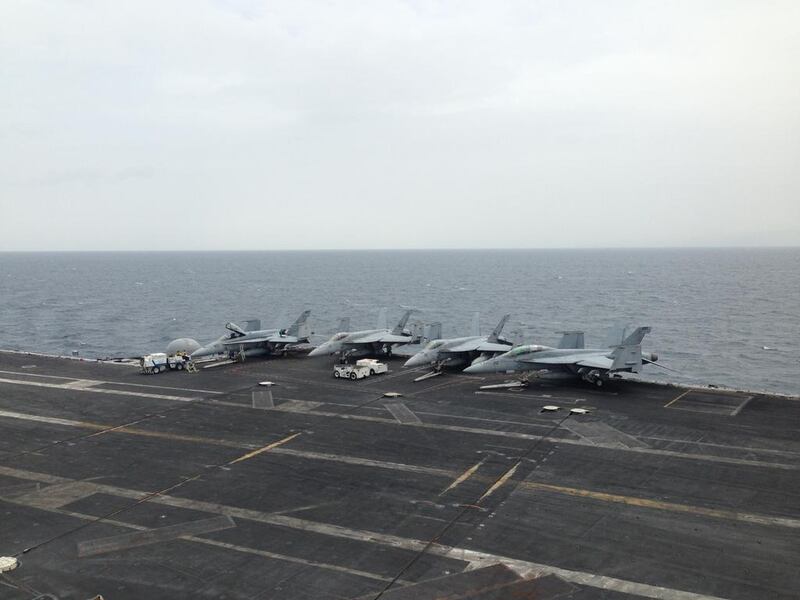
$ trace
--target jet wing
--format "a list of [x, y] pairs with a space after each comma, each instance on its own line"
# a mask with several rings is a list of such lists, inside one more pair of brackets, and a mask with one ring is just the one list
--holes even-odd
[[476, 340], [468, 340], [456, 346], [448, 347], [445, 351], [451, 353], [472, 352], [476, 351], [481, 352], [498, 352], [503, 353], [507, 352], [511, 349], [511, 345], [495, 343], [486, 341], [481, 342]]
[[384, 332], [377, 332], [366, 334], [360, 337], [349, 340], [345, 343], [352, 345], [357, 344], [382, 343], [407, 343], [411, 341], [411, 337]]
[[476, 350], [482, 352], [500, 352], [504, 353], [511, 350], [511, 346], [507, 344], [503, 344], [491, 342], [484, 342], [477, 346]]
[[613, 364], [613, 360], [604, 356], [597, 356], [588, 358], [577, 363], [576, 362], [577, 366], [593, 368], [606, 369], [611, 369]]
[[412, 340], [410, 336], [399, 335], [389, 333], [385, 334], [382, 334], [377, 341], [381, 343], [407, 343]]
[[287, 336], [274, 335], [270, 336], [266, 336], [255, 338], [249, 338], [245, 339], [239, 338], [223, 341], [223, 345], [237, 347], [244, 345], [267, 343], [296, 343], [300, 340], [294, 336]]
[[588, 354], [568, 354], [550, 357], [538, 357], [534, 354], [525, 359], [517, 359], [526, 362], [548, 365], [573, 365], [584, 366], [592, 368], [600, 368], [607, 369], [611, 367], [613, 361], [609, 358], [601, 354], [594, 355]]
[[[454, 353], [467, 352], [471, 352], [477, 350], [479, 343], [476, 342], [476, 340], [470, 340], [455, 346], [447, 347], [445, 352]], [[505, 347], [504, 351], [506, 351], [510, 348]]]
[[539, 365], [554, 365], [567, 366], [574, 365], [579, 367], [583, 367], [603, 369], [611, 369], [613, 364], [613, 360], [603, 355], [588, 355], [566, 355], [555, 357], [545, 357], [537, 358], [535, 355], [522, 362], [530, 362]]

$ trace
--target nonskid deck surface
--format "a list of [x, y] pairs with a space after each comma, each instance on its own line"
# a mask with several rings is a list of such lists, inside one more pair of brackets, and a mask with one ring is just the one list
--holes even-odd
[[[192, 374], [177, 372], [145, 377], [129, 366], [0, 353], [0, 556], [17, 556], [20, 567], [0, 577], [0, 598], [29, 599], [45, 593], [57, 598], [307, 598], [661, 598], [670, 600], [796, 598], [800, 583], [800, 401], [757, 394], [685, 389], [625, 381], [600, 391], [583, 385], [533, 384], [526, 390], [479, 390], [480, 385], [504, 380], [449, 374], [414, 383], [424, 370], [402, 370], [400, 361], [391, 361], [389, 374], [358, 381], [333, 380], [331, 360], [302, 358], [248, 362]], [[569, 414], [571, 408], [590, 408], [587, 415]], [[272, 380], [271, 394], [257, 382]], [[545, 405], [560, 406], [557, 412], [541, 412]]]

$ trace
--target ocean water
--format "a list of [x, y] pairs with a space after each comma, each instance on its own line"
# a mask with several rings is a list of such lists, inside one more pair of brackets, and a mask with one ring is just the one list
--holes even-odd
[[513, 313], [505, 332], [511, 337], [531, 343], [555, 344], [562, 329], [584, 329], [588, 346], [604, 345], [610, 328], [623, 324], [653, 326], [643, 346], [678, 374], [646, 366], [647, 377], [663, 380], [800, 394], [800, 248], [777, 249], [687, 249], [220, 252], [133, 253], [0, 253], [0, 348], [91, 357], [122, 357], [163, 350], [170, 340], [186, 336], [204, 342], [220, 336], [226, 321], [260, 317], [263, 326], [287, 326], [304, 308], [312, 309], [312, 326], [319, 339], [334, 332], [341, 317], [350, 317], [354, 328], [373, 328], [381, 306], [387, 307], [390, 324], [402, 313], [401, 305], [420, 308], [417, 318], [426, 322], [441, 321], [445, 335], [467, 335], [474, 311], [481, 311], [482, 331], [489, 331], [504, 312]]

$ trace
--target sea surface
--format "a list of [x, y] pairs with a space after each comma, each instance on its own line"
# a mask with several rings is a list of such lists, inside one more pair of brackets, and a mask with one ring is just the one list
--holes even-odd
[[88, 357], [129, 357], [162, 350], [177, 337], [193, 337], [202, 343], [222, 335], [226, 321], [260, 317], [263, 326], [287, 327], [304, 308], [312, 309], [312, 326], [319, 340], [335, 332], [340, 318], [350, 317], [353, 328], [374, 328], [381, 307], [387, 307], [391, 326], [406, 305], [420, 309], [416, 318], [426, 322], [442, 321], [445, 336], [468, 335], [473, 312], [480, 311], [483, 332], [489, 332], [503, 313], [512, 312], [506, 335], [530, 343], [555, 344], [561, 330], [585, 330], [587, 346], [603, 346], [611, 329], [622, 324], [653, 326], [643, 345], [678, 374], [646, 366], [647, 376], [653, 379], [800, 394], [800, 248], [771, 249], [684, 249], [353, 251], [81, 253], [0, 253], [0, 348]]

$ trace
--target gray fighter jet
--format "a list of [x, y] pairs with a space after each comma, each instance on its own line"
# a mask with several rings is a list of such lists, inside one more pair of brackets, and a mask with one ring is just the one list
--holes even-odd
[[235, 323], [229, 322], [225, 326], [230, 332], [213, 342], [194, 351], [191, 355], [192, 360], [215, 355], [227, 355], [232, 358], [236, 356], [241, 358], [284, 354], [308, 342], [308, 337], [310, 333], [307, 321], [311, 311], [306, 309], [288, 329], [268, 329], [248, 330], [239, 326]]
[[339, 332], [309, 353], [310, 357], [342, 353], [352, 357], [374, 355], [391, 355], [392, 345], [406, 344], [414, 340], [411, 332], [406, 329], [406, 325], [410, 316], [414, 312], [413, 308], [405, 311], [402, 317], [393, 329], [384, 328], [351, 332]]
[[451, 368], [462, 368], [470, 365], [474, 365], [506, 352], [511, 349], [512, 343], [499, 335], [511, 315], [505, 314], [489, 336], [479, 336], [477, 314], [473, 324], [473, 335], [465, 337], [433, 340], [407, 361], [404, 366], [411, 367], [430, 365], [437, 371], [444, 367]]
[[654, 354], [642, 354], [641, 343], [645, 335], [651, 331], [651, 327], [639, 327], [619, 345], [611, 349], [565, 349], [534, 345], [526, 345], [520, 346], [500, 355], [465, 369], [464, 373], [525, 372], [535, 372], [535, 377], [547, 379], [579, 378], [600, 387], [608, 380], [611, 374], [618, 372], [640, 372], [643, 363], [654, 363], [658, 357]]

